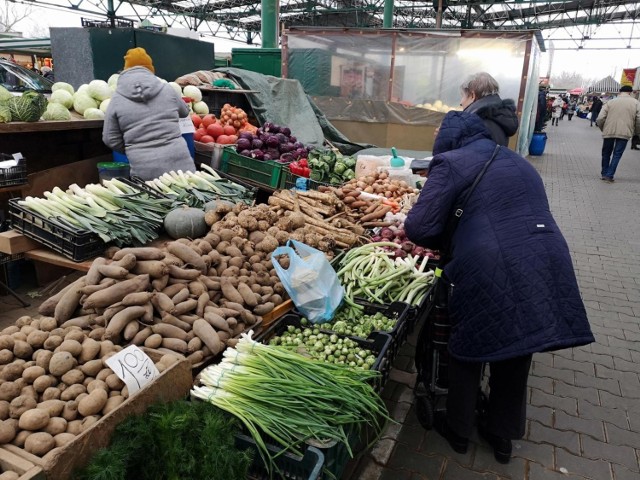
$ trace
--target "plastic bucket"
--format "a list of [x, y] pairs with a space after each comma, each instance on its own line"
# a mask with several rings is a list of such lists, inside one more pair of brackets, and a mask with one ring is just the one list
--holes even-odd
[[97, 164], [98, 168], [99, 175], [100, 181], [112, 179], [118, 177], [123, 177], [128, 178], [130, 174], [130, 166], [128, 163], [118, 162], [102, 162]]
[[529, 155], [539, 156], [543, 154], [545, 149], [547, 138], [546, 133], [534, 133], [529, 147]]

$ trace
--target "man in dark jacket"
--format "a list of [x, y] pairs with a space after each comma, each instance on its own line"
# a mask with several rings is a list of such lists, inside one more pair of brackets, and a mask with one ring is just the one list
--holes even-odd
[[515, 103], [510, 99], [502, 100], [499, 95], [499, 86], [496, 80], [486, 72], [479, 72], [469, 77], [461, 87], [462, 93], [461, 105], [466, 113], [474, 113], [482, 118], [494, 141], [500, 145], [507, 146], [510, 137], [517, 132], [519, 122], [515, 110]]
[[591, 128], [595, 122], [596, 123], [599, 114], [602, 108], [603, 104], [602, 100], [598, 97], [596, 96], [593, 100], [591, 108], [591, 113], [590, 124]]
[[488, 415], [480, 420], [479, 433], [493, 447], [496, 460], [507, 463], [511, 453], [511, 439], [521, 438], [525, 432], [527, 380], [532, 354], [587, 344], [594, 341], [580, 295], [567, 244], [551, 214], [543, 183], [535, 169], [521, 156], [506, 148], [501, 148], [469, 199], [451, 240], [443, 238], [446, 226], [455, 209], [497, 146], [480, 117], [466, 112], [449, 112], [445, 117], [435, 143], [427, 181], [417, 202], [407, 216], [405, 227], [408, 238], [419, 246], [441, 248], [446, 243], [450, 245], [451, 259], [444, 268], [443, 278], [449, 286], [449, 313], [452, 326], [449, 344], [449, 385], [446, 417], [437, 417], [435, 426], [457, 452], [465, 453], [474, 423], [475, 409], [482, 364], [489, 361], [491, 374]]

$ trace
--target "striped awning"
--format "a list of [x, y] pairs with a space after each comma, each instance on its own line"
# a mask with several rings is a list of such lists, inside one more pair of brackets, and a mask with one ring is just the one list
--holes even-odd
[[6, 37], [4, 38], [0, 38], [0, 53], [12, 53], [35, 54], [43, 56], [50, 56], [51, 52], [51, 43], [49, 38], [34, 38]]
[[621, 85], [611, 76], [608, 76], [588, 87], [588, 93], [619, 93]]

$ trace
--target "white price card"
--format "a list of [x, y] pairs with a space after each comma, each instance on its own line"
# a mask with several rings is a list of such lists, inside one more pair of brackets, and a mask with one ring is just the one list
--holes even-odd
[[21, 152], [16, 152], [18, 153], [14, 153], [13, 156], [14, 159], [19, 161], [20, 160], [23, 158], [23, 154], [22, 156]]
[[193, 122], [190, 116], [187, 116], [189, 117], [179, 119], [180, 130], [181, 134], [189, 133], [193, 133], [195, 132], [195, 128], [193, 124]]
[[131, 345], [106, 360], [107, 364], [114, 372], [128, 387], [129, 396], [132, 396], [147, 384], [160, 375], [160, 374], [152, 360], [137, 346]]

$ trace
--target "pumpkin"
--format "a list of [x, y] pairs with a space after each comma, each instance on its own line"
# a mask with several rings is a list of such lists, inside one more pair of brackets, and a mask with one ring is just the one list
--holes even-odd
[[172, 239], [185, 238], [198, 238], [206, 235], [208, 228], [205, 221], [205, 212], [199, 209], [185, 206], [173, 210], [167, 214], [164, 220], [164, 227], [166, 232]]

